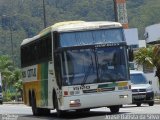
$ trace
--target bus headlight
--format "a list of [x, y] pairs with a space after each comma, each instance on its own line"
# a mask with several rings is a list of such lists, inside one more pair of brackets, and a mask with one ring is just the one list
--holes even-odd
[[128, 98], [128, 95], [119, 95], [120, 98]]
[[80, 99], [75, 99], [77, 100], [70, 100], [70, 107], [77, 107], [81, 106]]

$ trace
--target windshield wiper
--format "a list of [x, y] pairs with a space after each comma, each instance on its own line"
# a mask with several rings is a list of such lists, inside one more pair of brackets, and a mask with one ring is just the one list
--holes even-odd
[[81, 84], [81, 86], [85, 86], [84, 85], [86, 82], [90, 72], [92, 67], [93, 67], [93, 64], [90, 64], [88, 67], [88, 68], [87, 72], [86, 72], [83, 80]]
[[92, 68], [94, 69], [93, 59], [91, 55], [90, 57], [91, 63], [90, 63], [86, 72], [83, 80], [81, 84], [81, 86], [85, 86], [84, 85], [86, 82]]

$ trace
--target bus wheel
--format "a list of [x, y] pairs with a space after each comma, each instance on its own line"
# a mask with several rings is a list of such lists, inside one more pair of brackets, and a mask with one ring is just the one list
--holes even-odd
[[50, 113], [50, 109], [42, 108], [38, 108], [39, 112], [39, 114], [44, 115], [49, 115]]
[[138, 108], [139, 107], [141, 106], [141, 103], [138, 103], [136, 104]]
[[111, 112], [112, 113], [118, 113], [120, 108], [119, 106], [111, 106], [109, 107]]
[[65, 112], [66, 111], [59, 110], [58, 101], [57, 97], [56, 96], [55, 94], [54, 101], [55, 108], [57, 112], [57, 117], [62, 117]]
[[91, 110], [88, 108], [84, 108], [86, 109], [77, 109], [76, 112], [89, 112]]
[[42, 108], [37, 108], [36, 104], [36, 100], [35, 95], [33, 95], [31, 100], [32, 104], [32, 111], [34, 116], [45, 115], [49, 115], [50, 113], [50, 109]]
[[39, 110], [36, 105], [36, 99], [34, 94], [31, 99], [31, 101], [32, 111], [34, 116], [38, 116], [39, 114]]

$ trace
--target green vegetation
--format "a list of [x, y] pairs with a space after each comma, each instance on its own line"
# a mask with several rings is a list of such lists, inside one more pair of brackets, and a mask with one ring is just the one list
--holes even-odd
[[154, 48], [153, 46], [149, 46], [146, 48], [140, 48], [136, 53], [135, 51], [134, 57], [136, 61], [136, 62], [138, 65], [142, 65], [150, 67], [154, 67], [154, 62], [153, 62], [155, 58], [154, 57], [154, 50], [153, 52]]
[[160, 83], [160, 45], [150, 46], [152, 45], [148, 46], [147, 48], [141, 48], [137, 51], [135, 52], [134, 57], [135, 60], [138, 65], [142, 65], [148, 67], [156, 67], [156, 74], [154, 74], [158, 77], [159, 81], [159, 85]]
[[22, 84], [21, 75], [21, 71], [20, 69], [15, 67], [12, 60], [11, 60], [9, 56], [0, 56], [0, 70], [2, 77], [2, 86], [4, 101], [18, 100], [18, 96], [22, 98]]
[[160, 0], [126, 0], [127, 2], [127, 7], [129, 23], [129, 27], [134, 27], [138, 28], [139, 32], [139, 35], [140, 39], [144, 39], [143, 34], [144, 36], [144, 28], [149, 25], [155, 24], [160, 22], [160, 16], [159, 12], [160, 6]]

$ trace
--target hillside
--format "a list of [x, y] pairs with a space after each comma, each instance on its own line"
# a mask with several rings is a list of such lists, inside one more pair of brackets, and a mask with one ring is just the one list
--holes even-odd
[[[19, 63], [19, 49], [21, 41], [27, 37], [31, 37], [35, 35], [44, 28], [43, 25], [43, 7], [42, 0], [28, 0], [0, 0], [0, 55], [7, 54], [11, 55], [11, 36], [12, 36], [13, 43], [14, 59], [18, 65]], [[82, 20], [89, 21], [106, 20], [113, 21], [114, 19], [113, 0], [45, 0], [47, 27], [57, 22], [71, 20]], [[129, 27], [138, 27], [140, 39], [143, 39], [144, 27], [152, 24], [160, 22], [160, 16], [159, 12], [160, 6], [160, 0], [127, 0], [127, 8], [129, 24]], [[12, 33], [9, 31], [12, 30]]]
[[145, 27], [153, 24], [158, 23], [160, 22], [160, 12], [159, 14], [160, 6], [160, 0], [127, 0], [127, 9], [128, 13], [129, 25], [130, 27], [134, 27], [138, 28], [139, 32], [139, 37], [140, 39], [144, 39], [143, 37], [144, 33], [144, 29]]

